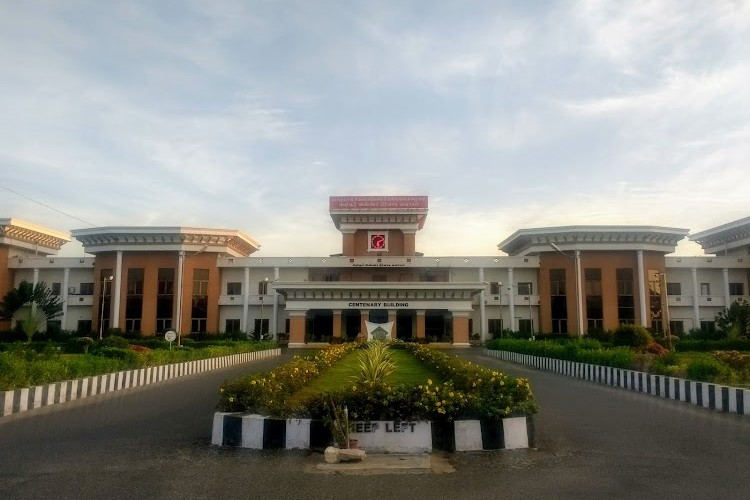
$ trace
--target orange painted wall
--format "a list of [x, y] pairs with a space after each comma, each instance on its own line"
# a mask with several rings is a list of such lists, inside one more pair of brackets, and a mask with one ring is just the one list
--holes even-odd
[[196, 269], [209, 269], [208, 297], [207, 326], [207, 332], [215, 332], [219, 331], [219, 299], [221, 285], [220, 274], [217, 264], [217, 255], [214, 253], [201, 253], [196, 255], [186, 255], [184, 262], [183, 287], [182, 324], [182, 333], [189, 333], [191, 329], [191, 317], [193, 282], [193, 271]]
[[[120, 288], [120, 316], [118, 324], [121, 329], [125, 326], [125, 316], [128, 269], [144, 268], [143, 308], [141, 328], [143, 335], [154, 335], [156, 330], [156, 312], [158, 285], [158, 268], [173, 268], [175, 272], [175, 303], [178, 295], [177, 289], [179, 257], [177, 252], [123, 252]], [[220, 273], [216, 265], [217, 257], [215, 253], [202, 253], [195, 255], [186, 255], [184, 261], [182, 318], [181, 327], [183, 335], [191, 331], [191, 320], [193, 281], [193, 269], [209, 269], [207, 332], [218, 332], [219, 315]], [[95, 290], [94, 303], [98, 305], [102, 286], [101, 275], [102, 269], [111, 269], [114, 276], [116, 265], [116, 253], [111, 252], [96, 255], [94, 269]], [[97, 330], [99, 314], [94, 321]], [[173, 308], [173, 318], [176, 313], [176, 302]]]
[[[585, 299], [585, 268], [601, 268], [602, 301], [605, 329], [615, 329], [619, 324], [617, 300], [616, 272], [618, 268], [633, 268], [633, 288], [636, 323], [640, 323], [640, 294], [638, 286], [638, 270], [637, 255], [635, 250], [627, 251], [581, 251], [581, 286], [583, 306], [583, 324], [585, 333], [587, 323]], [[549, 275], [550, 269], [566, 269], [566, 286], [568, 321], [568, 333], [573, 334], [578, 331], [577, 322], [575, 273], [575, 262], [571, 252], [569, 258], [557, 252], [546, 252], [540, 255], [540, 271], [539, 282], [541, 331], [548, 332], [552, 330], [552, 322], [550, 305], [551, 299], [551, 292]], [[644, 281], [648, 287], [648, 270], [653, 269], [663, 271], [665, 266], [664, 255], [658, 252], [644, 252]]]

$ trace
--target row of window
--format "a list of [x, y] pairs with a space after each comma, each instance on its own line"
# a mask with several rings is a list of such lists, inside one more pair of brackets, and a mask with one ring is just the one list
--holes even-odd
[[[729, 283], [729, 294], [732, 296], [741, 296], [745, 295], [744, 290], [744, 283], [740, 282]], [[681, 283], [667, 283], [667, 295], [682, 295], [681, 287]], [[711, 296], [711, 288], [710, 283], [700, 283], [700, 296]]]

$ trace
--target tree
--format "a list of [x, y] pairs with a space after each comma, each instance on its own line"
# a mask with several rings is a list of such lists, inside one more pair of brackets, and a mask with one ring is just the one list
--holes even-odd
[[21, 327], [30, 342], [34, 334], [48, 321], [61, 315], [63, 309], [62, 302], [58, 296], [54, 295], [44, 282], [40, 282], [35, 286], [23, 280], [18, 286], [7, 293], [0, 304], [0, 318], [15, 320]]
[[729, 338], [748, 337], [750, 334], [750, 303], [741, 298], [734, 302], [724, 311], [718, 313], [715, 317], [717, 329]]

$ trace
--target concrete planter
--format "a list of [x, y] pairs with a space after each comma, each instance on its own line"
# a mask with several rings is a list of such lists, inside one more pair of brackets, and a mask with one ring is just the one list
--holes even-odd
[[6, 416], [45, 406], [81, 399], [119, 390], [148, 385], [166, 380], [280, 355], [279, 348], [206, 359], [118, 372], [53, 383], [45, 385], [0, 392], [0, 418]]
[[[370, 453], [426, 453], [434, 450], [455, 451], [470, 451], [500, 449], [516, 449], [533, 447], [534, 430], [532, 417], [514, 417], [495, 422], [487, 422], [476, 420], [462, 420], [444, 423], [424, 421], [382, 421], [352, 422], [350, 438], [358, 440], [358, 447]], [[321, 421], [308, 419], [277, 419], [250, 414], [216, 412], [213, 419], [212, 444], [219, 446], [230, 446], [257, 449], [323, 449], [332, 443], [332, 436], [329, 430]]]

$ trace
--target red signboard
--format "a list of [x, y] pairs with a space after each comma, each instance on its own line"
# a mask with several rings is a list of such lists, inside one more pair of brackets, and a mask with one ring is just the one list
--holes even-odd
[[329, 206], [330, 210], [361, 210], [365, 211], [411, 209], [428, 209], [428, 196], [331, 196]]

